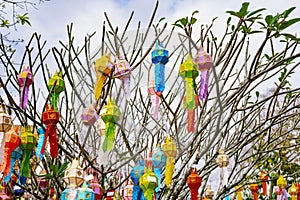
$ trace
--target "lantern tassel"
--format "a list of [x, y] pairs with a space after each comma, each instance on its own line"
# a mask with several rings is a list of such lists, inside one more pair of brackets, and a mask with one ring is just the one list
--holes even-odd
[[175, 166], [174, 164], [175, 162], [175, 158], [171, 157], [167, 157], [166, 163], [165, 176], [165, 183], [168, 188], [170, 188], [171, 182], [172, 182], [172, 178]]
[[159, 197], [160, 188], [161, 178], [161, 172], [162, 172], [161, 168], [154, 168], [154, 172], [158, 180], [158, 183], [156, 189], [155, 187], [155, 191]]
[[207, 70], [203, 70], [201, 71], [200, 80], [200, 85], [199, 96], [200, 100], [202, 100], [206, 99], [208, 91], [209, 74], [209, 71]]
[[228, 180], [228, 172], [227, 167], [222, 167], [223, 182], [223, 186], [227, 186]]
[[285, 188], [283, 188], [282, 191], [282, 200], [288, 200], [288, 196], [287, 192]]
[[193, 108], [192, 110], [188, 109], [188, 132], [190, 132], [190, 133], [195, 131], [194, 122], [195, 124], [195, 111]]
[[44, 138], [44, 140], [41, 150], [41, 154], [44, 154], [47, 141], [48, 137], [50, 132], [51, 126], [47, 126]]
[[103, 143], [102, 150], [103, 148], [103, 152], [110, 151], [113, 149], [114, 144], [114, 140], [116, 127], [115, 123], [106, 123], [105, 139]]
[[131, 94], [130, 89], [130, 75], [126, 75], [122, 80], [124, 87], [125, 95], [127, 100], [129, 101], [130, 99]]
[[98, 100], [100, 98], [102, 91], [104, 83], [106, 79], [106, 76], [99, 72], [97, 72], [97, 76], [95, 85], [94, 90], [94, 94], [95, 100]]
[[45, 132], [42, 128], [37, 130], [39, 133], [38, 143], [36, 151], [36, 157], [40, 159], [41, 160], [43, 159], [43, 155], [44, 155], [41, 151], [45, 141]]
[[0, 146], [0, 160], [3, 161], [4, 155], [5, 141], [5, 133], [4, 132], [0, 132], [1, 137], [0, 140], [1, 141]]
[[30, 158], [31, 150], [24, 150], [22, 162], [22, 165], [20, 171], [20, 175], [23, 176], [28, 177], [30, 174]]
[[[19, 105], [22, 109], [26, 109], [27, 107], [28, 102], [29, 86], [22, 86], [20, 89], [20, 101]], [[24, 97], [23, 95], [24, 93]]]
[[54, 92], [51, 94], [51, 98], [50, 105], [53, 106], [54, 110], [57, 110], [58, 108], [58, 106], [59, 94], [58, 94]]
[[52, 158], [56, 158], [58, 155], [58, 140], [57, 135], [56, 126], [51, 126], [52, 128], [51, 127], [51, 132], [49, 132], [49, 136], [50, 150], [50, 154]]
[[164, 91], [165, 87], [165, 65], [160, 63], [157, 63], [155, 66], [155, 89], [159, 96]]
[[196, 105], [194, 95], [194, 89], [193, 78], [186, 78], [186, 85], [185, 83], [186, 91], [186, 100], [187, 108], [190, 109], [194, 109]]

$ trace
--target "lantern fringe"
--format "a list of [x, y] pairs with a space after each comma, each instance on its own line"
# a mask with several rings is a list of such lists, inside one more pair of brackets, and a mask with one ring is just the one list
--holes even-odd
[[41, 160], [43, 159], [43, 155], [44, 155], [41, 151], [45, 141], [45, 131], [44, 131], [40, 133], [39, 134], [38, 143], [36, 151], [36, 157]]
[[52, 128], [50, 133], [49, 131], [49, 136], [50, 150], [50, 154], [52, 158], [56, 158], [58, 155], [58, 140], [57, 135], [56, 126], [51, 126]]
[[185, 78], [186, 80], [186, 85], [185, 83], [186, 91], [186, 104], [188, 109], [194, 109], [196, 106], [194, 91], [194, 87], [193, 78]]
[[54, 92], [52, 93], [51, 94], [51, 98], [50, 105], [53, 106], [54, 110], [57, 110], [58, 108], [58, 106], [59, 94], [57, 94]]
[[151, 96], [152, 110], [154, 119], [157, 119], [158, 118], [159, 102], [159, 96], [155, 94], [152, 94]]
[[140, 185], [134, 185], [133, 190], [132, 199], [135, 200], [140, 200], [142, 195], [142, 189], [138, 186]]
[[[22, 109], [26, 109], [27, 107], [28, 102], [29, 86], [22, 86], [20, 89], [20, 101], [19, 105]], [[24, 93], [24, 97], [23, 95]]]
[[116, 127], [115, 123], [109, 122], [107, 123], [106, 123], [105, 140], [104, 140], [102, 148], [103, 152], [110, 151], [112, 150], [114, 145], [114, 141], [115, 135]]
[[30, 174], [30, 158], [31, 150], [24, 150], [23, 154], [22, 165], [20, 171], [20, 175], [23, 176], [28, 177]]
[[175, 162], [175, 158], [171, 157], [167, 157], [166, 161], [165, 176], [165, 183], [168, 188], [170, 188], [171, 182], [172, 182], [172, 178], [175, 166], [174, 164]]
[[127, 100], [129, 101], [131, 96], [130, 81], [130, 75], [126, 75], [122, 80], [124, 87], [125, 95]]
[[95, 100], [98, 100], [100, 98], [102, 91], [103, 87], [106, 77], [107, 76], [103, 75], [99, 72], [97, 72], [97, 76], [95, 85], [94, 90], [94, 94]]
[[47, 126], [46, 128], [45, 137], [44, 135], [44, 140], [41, 150], [41, 154], [44, 154], [45, 153], [45, 149], [48, 137], [50, 132], [51, 126]]
[[189, 108], [188, 111], [188, 132], [190, 133], [195, 131], [194, 122], [195, 124], [195, 109], [190, 110]]
[[191, 189], [191, 200], [198, 200], [198, 190], [193, 189], [192, 191]]
[[201, 71], [200, 80], [200, 85], [199, 96], [200, 100], [202, 100], [206, 99], [208, 93], [208, 89], [209, 75], [209, 71], [207, 70], [203, 70]]
[[223, 186], [227, 186], [228, 180], [228, 172], [227, 167], [222, 167], [222, 177], [223, 175], [222, 179], [223, 178], [222, 182], [223, 180]]
[[144, 196], [146, 200], [152, 200], [153, 199], [154, 191], [155, 190], [148, 189], [144, 192]]
[[288, 200], [288, 196], [287, 192], [285, 188], [282, 188], [282, 200]]
[[155, 188], [155, 192], [158, 193], [160, 192], [160, 188], [161, 178], [161, 172], [162, 172], [161, 168], [154, 168], [154, 172], [158, 180], [157, 187]]
[[160, 63], [157, 63], [155, 66], [155, 88], [156, 92], [161, 93], [164, 91], [165, 87], [165, 65]]

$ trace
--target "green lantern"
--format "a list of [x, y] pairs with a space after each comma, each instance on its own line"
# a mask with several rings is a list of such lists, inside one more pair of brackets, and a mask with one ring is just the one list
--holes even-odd
[[51, 79], [50, 77], [48, 84], [48, 87], [51, 93], [51, 97], [50, 104], [51, 105], [53, 106], [55, 110], [57, 110], [57, 106], [59, 97], [59, 94], [65, 90], [65, 83], [62, 77], [62, 73], [60, 71], [58, 74], [57, 70]]
[[152, 200], [155, 192], [155, 188], [157, 187], [158, 183], [158, 179], [154, 173], [152, 169], [152, 165], [151, 161], [147, 163], [148, 165], [149, 166], [145, 166], [145, 173], [141, 176], [139, 180], [139, 184], [144, 193], [144, 198], [145, 196], [146, 200]]

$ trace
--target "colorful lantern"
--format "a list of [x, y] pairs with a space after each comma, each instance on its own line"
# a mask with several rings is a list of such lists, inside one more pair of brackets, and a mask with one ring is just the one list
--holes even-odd
[[219, 156], [218, 154], [217, 159], [216, 161], [218, 165], [222, 170], [222, 176], [223, 186], [227, 186], [228, 178], [228, 174], [227, 167], [229, 164], [229, 156], [225, 154], [224, 150], [219, 150]]
[[5, 137], [4, 154], [4, 160], [1, 167], [1, 170], [0, 170], [3, 174], [3, 176], [5, 176], [9, 173], [11, 164], [10, 165], [10, 160], [12, 152], [19, 146], [20, 142], [20, 138], [17, 132], [18, 132], [18, 129], [15, 130], [13, 126], [12, 127], [9, 131], [5, 133]]
[[51, 95], [50, 105], [54, 107], [54, 110], [57, 110], [58, 107], [57, 107], [59, 96], [59, 94], [65, 90], [65, 83], [62, 77], [62, 73], [60, 71], [59, 73], [56, 71], [52, 78], [49, 79], [48, 86], [49, 91], [50, 89]]
[[134, 185], [133, 190], [133, 200], [139, 200], [144, 197], [143, 192], [140, 187], [139, 185], [139, 181], [140, 177], [144, 174], [144, 161], [142, 160], [137, 160], [135, 167], [131, 170], [130, 177]]
[[202, 100], [206, 99], [208, 91], [209, 73], [210, 68], [213, 66], [212, 57], [206, 53], [204, 49], [200, 46], [194, 59], [195, 63], [197, 63], [201, 72], [200, 79], [200, 85], [199, 96], [200, 100]]
[[89, 188], [88, 187], [85, 181], [80, 189], [79, 187], [78, 194], [78, 195], [77, 199], [84, 200], [94, 200], [95, 198], [93, 190]]
[[191, 171], [190, 175], [188, 176], [187, 181], [189, 187], [191, 191], [191, 200], [198, 200], [198, 190], [201, 185], [202, 180], [197, 171], [196, 168], [193, 168]]
[[158, 197], [159, 196], [160, 190], [160, 186], [161, 178], [162, 168], [165, 166], [166, 162], [166, 158], [159, 144], [155, 152], [152, 156], [152, 164], [154, 168], [154, 172], [158, 180], [157, 189], [156, 187], [155, 191]]
[[120, 115], [120, 111], [118, 107], [115, 103], [115, 102], [108, 99], [107, 105], [105, 106], [103, 110], [105, 111], [101, 116], [106, 125], [105, 138], [102, 148], [104, 152], [112, 150], [114, 145], [114, 141], [116, 129], [116, 123], [119, 119]]
[[2, 162], [4, 158], [4, 154], [5, 136], [5, 132], [6, 132], [11, 128], [12, 124], [11, 117], [10, 115], [6, 113], [6, 109], [5, 109], [4, 105], [0, 104], [1, 109], [0, 114], [0, 159]]
[[111, 74], [113, 63], [110, 58], [111, 54], [107, 54], [107, 56], [104, 52], [104, 55], [95, 62], [94, 71], [95, 69], [96, 75], [96, 81], [94, 90], [94, 94], [95, 100], [98, 100], [100, 97], [102, 92], [103, 86], [108, 75], [109, 76]]
[[106, 198], [104, 199], [109, 200], [115, 200], [116, 199], [115, 196], [116, 191], [113, 189], [108, 189], [107, 191]]
[[168, 55], [168, 51], [166, 50], [165, 49], [161, 43], [160, 46], [157, 40], [156, 42], [156, 46], [154, 50], [152, 52], [152, 62], [155, 66], [155, 89], [158, 96], [160, 96], [164, 90], [165, 88], [165, 65], [169, 60]]
[[45, 133], [46, 127], [44, 124], [42, 128], [40, 125], [37, 129], [37, 132], [39, 136], [38, 137], [38, 143], [36, 151], [36, 157], [41, 160], [43, 159], [44, 151], [43, 153], [41, 152], [43, 147], [46, 140], [45, 136], [46, 132]]
[[168, 134], [166, 137], [166, 141], [163, 145], [163, 147], [164, 155], [166, 156], [166, 160], [165, 177], [165, 183], [168, 188], [170, 188], [171, 182], [172, 182], [172, 178], [175, 166], [175, 160], [177, 152], [176, 144], [172, 141], [172, 139]]
[[144, 198], [145, 196], [146, 200], [152, 200], [155, 193], [155, 189], [157, 186], [158, 179], [155, 175], [152, 169], [152, 163], [150, 159], [146, 164], [144, 174], [140, 177], [139, 182], [139, 184], [144, 193]]
[[195, 110], [199, 105], [200, 104], [198, 95], [196, 93], [195, 95], [195, 108], [193, 109], [189, 109], [188, 105], [186, 103], [186, 97], [184, 97], [184, 102], [183, 106], [185, 109], [186, 107], [188, 112], [188, 116], [187, 118], [188, 124], [187, 129], [189, 133], [190, 131], [190, 133], [195, 131], [194, 122], [195, 124]]
[[78, 188], [72, 187], [68, 187], [62, 192], [61, 199], [62, 200], [77, 200]]
[[97, 112], [93, 106], [89, 106], [89, 107], [83, 109], [81, 116], [82, 121], [84, 125], [92, 126], [97, 120], [98, 120], [99, 116], [97, 113]]
[[38, 178], [39, 186], [42, 190], [43, 192], [45, 190], [47, 186], [48, 180], [43, 178], [46, 174], [46, 170], [44, 168], [40, 173], [40, 177]]
[[67, 168], [65, 172], [65, 176], [64, 179], [67, 184], [72, 187], [78, 187], [82, 184], [84, 179], [83, 176], [83, 170], [79, 165], [79, 160], [75, 159], [73, 159], [71, 164], [69, 168]]
[[94, 178], [90, 181], [90, 186], [92, 190], [93, 188], [95, 199], [101, 199], [103, 195], [103, 190], [100, 184], [99, 183], [98, 176], [97, 178], [97, 174], [94, 170], [93, 175]]
[[262, 171], [260, 175], [260, 179], [262, 184], [263, 192], [263, 196], [267, 196], [267, 183], [268, 177], [266, 172], [264, 171]]
[[211, 187], [210, 185], [207, 185], [205, 193], [205, 197], [209, 200], [212, 200], [214, 196], [214, 192]]
[[20, 138], [21, 140], [20, 147], [23, 151], [23, 155], [22, 164], [20, 172], [21, 176], [23, 176], [28, 177], [30, 174], [30, 156], [31, 152], [34, 148], [36, 144], [36, 139], [37, 141], [36, 135], [31, 130], [30, 126], [24, 126], [21, 132]]
[[47, 137], [49, 136], [50, 150], [50, 156], [51, 154], [52, 158], [56, 158], [58, 155], [58, 140], [57, 136], [56, 125], [59, 121], [59, 112], [55, 111], [53, 107], [54, 106], [50, 106], [46, 105], [46, 109], [44, 113], [42, 115], [42, 121], [46, 126], [46, 132], [43, 146], [41, 150], [42, 155], [43, 154], [45, 149], [45, 146], [47, 141]]
[[277, 200], [281, 200], [282, 190], [279, 186], [274, 186], [274, 191], [277, 196]]
[[154, 119], [157, 119], [158, 117], [159, 101], [159, 97], [156, 92], [155, 89], [154, 81], [152, 80], [153, 81], [149, 81], [148, 86], [148, 94], [150, 95], [152, 107], [152, 111]]
[[289, 189], [289, 194], [291, 195], [292, 199], [293, 200], [297, 200], [297, 188], [293, 182], [292, 185]]
[[238, 185], [239, 186], [235, 186], [235, 187], [237, 194], [237, 199], [239, 200], [243, 200], [242, 195], [243, 188], [242, 187]]
[[253, 199], [256, 200], [258, 200], [258, 192], [259, 188], [257, 183], [254, 183], [250, 184], [250, 189], [253, 195]]
[[4, 180], [5, 184], [6, 182], [7, 184], [10, 179], [13, 173], [14, 168], [15, 164], [16, 161], [22, 158], [23, 152], [20, 147], [20, 146], [16, 148], [12, 153], [10, 159], [10, 169], [9, 173], [5, 176]]
[[133, 196], [133, 187], [134, 187], [133, 183], [131, 179], [128, 179], [126, 183], [126, 185], [123, 189], [122, 192], [122, 196], [124, 200], [132, 200]]
[[130, 100], [130, 74], [131, 72], [130, 65], [121, 55], [120, 57], [116, 59], [115, 66], [115, 68], [114, 75], [121, 80], [124, 87], [125, 95], [127, 100]]
[[29, 87], [33, 82], [33, 76], [31, 72], [29, 67], [25, 66], [21, 72], [18, 76], [18, 83], [20, 87], [20, 102], [19, 106], [23, 109], [26, 109], [27, 107], [29, 91]]
[[288, 198], [287, 192], [286, 190], [287, 182], [285, 178], [281, 175], [280, 174], [277, 180], [277, 186], [279, 186], [282, 191], [282, 198], [283, 200], [287, 200]]

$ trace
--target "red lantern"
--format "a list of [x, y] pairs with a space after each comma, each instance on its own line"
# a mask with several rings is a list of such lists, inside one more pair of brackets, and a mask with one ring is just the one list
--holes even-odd
[[46, 126], [46, 130], [44, 142], [43, 146], [41, 150], [41, 153], [44, 154], [45, 147], [47, 139], [48, 135], [49, 136], [50, 150], [50, 155], [54, 158], [56, 158], [58, 154], [58, 147], [57, 138], [56, 125], [59, 121], [59, 112], [55, 111], [53, 107], [54, 106], [50, 106], [46, 105], [46, 110], [42, 115], [42, 121]]
[[92, 169], [93, 174], [94, 178], [90, 181], [90, 185], [91, 189], [93, 189], [95, 197], [95, 199], [102, 199], [103, 194], [103, 190], [100, 184], [99, 183], [96, 171]]
[[106, 200], [114, 200], [115, 198], [115, 190], [111, 189], [110, 188], [107, 192], [106, 196]]
[[250, 189], [253, 195], [253, 199], [256, 200], [258, 200], [258, 192], [259, 188], [257, 183], [254, 183], [250, 185]]
[[193, 168], [190, 174], [187, 179], [187, 182], [189, 187], [191, 191], [191, 200], [198, 200], [198, 190], [201, 185], [201, 180], [202, 182], [201, 178], [198, 173], [196, 169], [194, 168]]
[[268, 180], [268, 177], [265, 171], [262, 171], [260, 175], [260, 179], [262, 184], [263, 192], [263, 196], [266, 196], [267, 194], [267, 185], [266, 181]]

